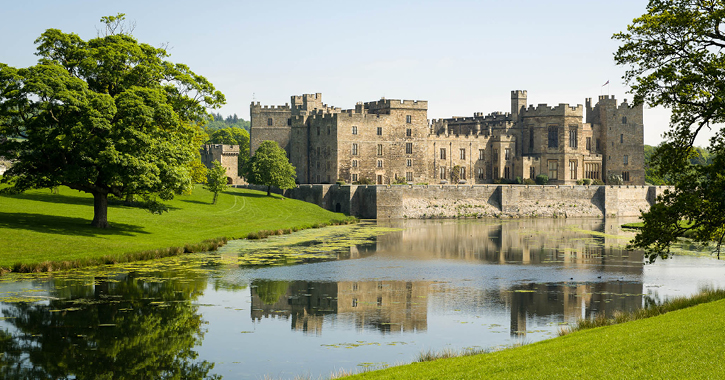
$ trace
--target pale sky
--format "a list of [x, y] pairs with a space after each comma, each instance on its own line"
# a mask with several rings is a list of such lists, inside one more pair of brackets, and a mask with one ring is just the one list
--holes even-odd
[[[612, 56], [619, 44], [610, 37], [645, 12], [647, 0], [572, 1], [500, 1], [316, 1], [155, 1], [39, 0], [17, 1], [1, 0], [2, 18], [0, 25], [0, 61], [14, 67], [26, 67], [36, 63], [34, 40], [48, 27], [76, 33], [86, 40], [95, 37], [102, 16], [124, 13], [137, 24], [133, 35], [140, 41], [156, 46], [169, 42], [171, 61], [187, 64], [192, 70], [208, 79], [227, 97], [227, 103], [219, 112], [249, 119], [249, 105], [253, 99], [271, 105], [288, 103], [291, 95], [322, 92], [325, 104], [352, 109], [357, 101], [373, 101], [382, 98], [428, 100], [430, 119], [457, 116], [472, 116], [474, 112], [510, 111], [510, 90], [528, 90], [528, 104], [584, 104], [585, 98], [610, 93], [620, 101], [633, 98], [621, 78], [626, 68], [615, 66]], [[669, 113], [663, 109], [645, 109], [645, 144], [658, 145], [669, 120]], [[706, 145], [704, 137], [697, 144]]]

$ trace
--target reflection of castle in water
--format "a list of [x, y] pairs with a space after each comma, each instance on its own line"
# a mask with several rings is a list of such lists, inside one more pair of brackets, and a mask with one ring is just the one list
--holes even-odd
[[[439, 310], [453, 310], [465, 303], [468, 310], [489, 308], [510, 310], [510, 331], [512, 335], [527, 334], [527, 322], [547, 323], [574, 322], [580, 318], [594, 318], [599, 315], [612, 316], [615, 311], [633, 311], [643, 306], [643, 284], [620, 281], [579, 283], [563, 278], [555, 283], [534, 283], [501, 288], [463, 289], [444, 284], [425, 281], [293, 282], [277, 282], [271, 285], [264, 281], [256, 281], [251, 288], [253, 321], [265, 318], [291, 318], [292, 329], [321, 335], [324, 323], [347, 323], [359, 329], [373, 329], [386, 333], [426, 331], [428, 322], [428, 308]], [[379, 237], [376, 244], [351, 251], [353, 257], [369, 254], [372, 249], [379, 255], [392, 255], [416, 259], [455, 259], [498, 264], [555, 265], [594, 273], [637, 275], [642, 273], [642, 253], [625, 251], [623, 245], [627, 242], [609, 234], [585, 234], [579, 230], [612, 232], [617, 221], [586, 219], [523, 219], [495, 223], [415, 220], [406, 222], [404, 230]]]
[[260, 282], [255, 282], [251, 288], [252, 302], [251, 316], [254, 321], [264, 318], [292, 318], [292, 329], [321, 335], [325, 315], [335, 315], [338, 319], [349, 319], [359, 330], [373, 328], [384, 333], [418, 331], [427, 330], [427, 302], [428, 282], [377, 281], [328, 283], [319, 282], [293, 281], [287, 284], [287, 288], [274, 302], [270, 302], [266, 294], [260, 294]]

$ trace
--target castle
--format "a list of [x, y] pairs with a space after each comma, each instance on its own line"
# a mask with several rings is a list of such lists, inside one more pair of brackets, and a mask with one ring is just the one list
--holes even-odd
[[429, 120], [427, 116], [428, 101], [394, 100], [388, 99], [356, 104], [354, 109], [343, 110], [323, 104], [321, 93], [291, 97], [291, 103], [283, 106], [263, 106], [258, 102], [251, 104], [250, 152], [254, 153], [263, 140], [274, 140], [287, 152], [290, 162], [296, 167], [298, 183], [371, 182], [376, 184], [409, 183], [452, 183], [457, 179], [460, 183], [481, 184], [532, 178], [542, 173], [549, 177], [549, 184], [573, 184], [585, 178], [605, 181], [613, 175], [621, 177], [623, 184], [644, 185], [643, 121], [643, 105], [618, 104], [613, 96], [600, 96], [596, 105], [588, 98], [585, 106], [561, 104], [550, 108], [547, 104], [527, 105], [527, 91], [511, 91], [511, 113], [496, 112], [486, 115], [477, 112], [471, 117], [457, 117]]

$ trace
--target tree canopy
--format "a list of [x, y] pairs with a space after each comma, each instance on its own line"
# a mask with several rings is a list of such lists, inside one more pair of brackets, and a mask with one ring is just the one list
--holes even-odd
[[244, 166], [249, 159], [250, 151], [249, 153], [250, 145], [250, 136], [248, 131], [244, 129], [235, 127], [228, 127], [225, 128], [214, 130], [210, 135], [206, 143], [209, 144], [220, 144], [239, 145], [239, 158], [238, 162], [239, 166], [239, 174], [243, 171]]
[[204, 186], [204, 188], [210, 191], [214, 194], [212, 204], [216, 204], [219, 192], [221, 192], [227, 189], [227, 182], [226, 169], [221, 165], [219, 161], [213, 161], [213, 165], [211, 169], [208, 170], [206, 183]]
[[0, 135], [10, 137], [0, 145], [0, 155], [17, 161], [2, 179], [15, 191], [64, 185], [94, 195], [94, 226], [107, 227], [107, 198], [109, 193], [120, 197], [126, 194], [158, 193], [162, 199], [168, 199], [191, 186], [191, 170], [202, 132], [196, 125], [207, 117], [206, 107], [215, 108], [224, 103], [224, 96], [206, 79], [190, 70], [186, 65], [169, 62], [166, 50], [141, 43], [117, 25], [123, 20], [123, 14], [102, 19], [106, 26], [106, 35], [85, 41], [75, 34], [49, 28], [35, 41], [39, 60], [35, 66], [19, 69], [0, 63]]
[[281, 189], [289, 189], [295, 186], [296, 171], [294, 166], [289, 163], [285, 150], [280, 147], [275, 141], [263, 141], [254, 154], [244, 167], [244, 175], [248, 182], [254, 184], [267, 186], [267, 195], [271, 194], [271, 185]]
[[[715, 241], [718, 254], [725, 237], [725, 153], [725, 131], [717, 124], [725, 122], [725, 33], [721, 30], [725, 19], [725, 4], [721, 1], [650, 0], [646, 14], [633, 20], [626, 31], [612, 36], [623, 43], [615, 54], [617, 64], [629, 66], [624, 78], [630, 86], [636, 103], [645, 103], [652, 107], [664, 106], [672, 109], [670, 128], [664, 135], [665, 141], [652, 156], [651, 164], [657, 168], [659, 176], [675, 184], [674, 191], [667, 191], [649, 211], [643, 215], [644, 227], [630, 246], [645, 249], [651, 261], [660, 256], [666, 257], [671, 244], [687, 233], [695, 240], [703, 243]], [[715, 130], [707, 148], [710, 155], [701, 165], [693, 165], [693, 143], [703, 129]]]

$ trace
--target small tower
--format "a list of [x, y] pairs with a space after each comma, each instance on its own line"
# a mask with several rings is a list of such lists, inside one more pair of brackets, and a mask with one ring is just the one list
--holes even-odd
[[527, 90], [515, 90], [511, 92], [511, 116], [514, 121], [518, 121], [521, 108], [527, 106]]

